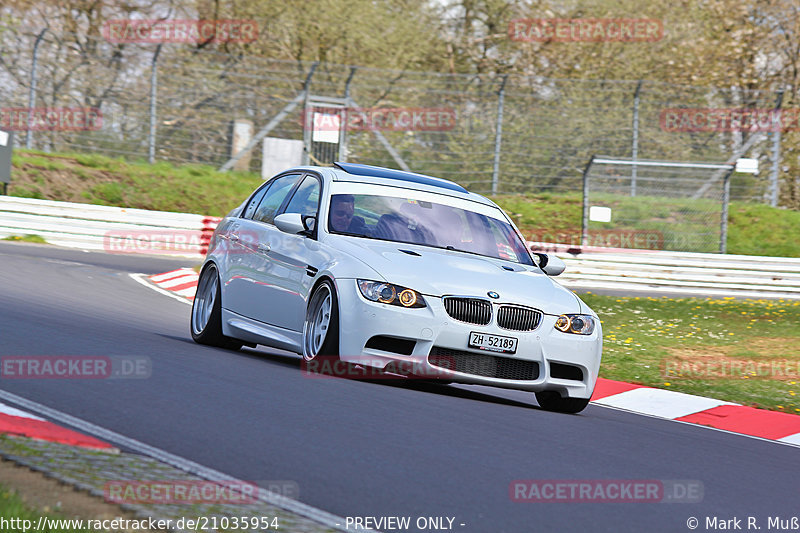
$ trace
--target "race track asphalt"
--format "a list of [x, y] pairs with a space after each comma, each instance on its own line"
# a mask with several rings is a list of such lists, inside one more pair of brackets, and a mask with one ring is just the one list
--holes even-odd
[[[724, 519], [754, 517], [765, 532], [768, 518], [800, 516], [800, 450], [793, 447], [592, 405], [579, 415], [563, 415], [540, 411], [532, 394], [476, 387], [309, 378], [300, 370], [299, 355], [261, 348], [232, 352], [194, 344], [189, 334], [189, 306], [145, 287], [130, 278], [129, 273], [153, 274], [191, 265], [192, 261], [83, 252], [29, 244], [0, 243], [0, 356], [55, 355], [145, 356], [152, 362], [152, 375], [146, 379], [0, 379], [0, 388], [247, 481], [294, 480], [300, 487], [299, 501], [341, 516], [395, 516], [455, 518], [453, 530], [467, 532], [583, 531], [688, 531], [687, 518], [697, 517], [704, 532], [706, 516]], [[701, 503], [514, 503], [508, 494], [511, 481], [520, 480], [697, 480], [704, 485]]]

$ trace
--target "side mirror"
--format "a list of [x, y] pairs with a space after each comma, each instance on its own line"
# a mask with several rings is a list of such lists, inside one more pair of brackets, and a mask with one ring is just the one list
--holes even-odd
[[314, 232], [316, 225], [316, 217], [312, 215], [302, 216], [302, 221], [305, 228], [307, 230], [310, 232]]
[[304, 223], [302, 215], [298, 213], [284, 213], [275, 217], [274, 223], [278, 229], [286, 233], [295, 234], [299, 234], [308, 231], [308, 229]]
[[558, 256], [536, 252], [532, 253], [539, 258], [538, 265], [547, 276], [557, 276], [565, 271], [566, 265]]

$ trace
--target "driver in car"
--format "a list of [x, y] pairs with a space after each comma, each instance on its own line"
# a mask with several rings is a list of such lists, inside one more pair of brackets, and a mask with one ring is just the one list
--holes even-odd
[[330, 229], [337, 232], [360, 235], [367, 235], [367, 229], [363, 217], [358, 216], [354, 216], [354, 195], [334, 195], [331, 200], [330, 215]]

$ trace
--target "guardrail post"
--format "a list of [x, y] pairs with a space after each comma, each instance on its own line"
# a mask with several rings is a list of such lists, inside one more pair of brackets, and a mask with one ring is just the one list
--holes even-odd
[[309, 99], [309, 94], [312, 78], [319, 62], [314, 62], [311, 67], [309, 75], [305, 78], [303, 93], [304, 93], [303, 102], [303, 133], [304, 147], [301, 164], [304, 165], [309, 165], [313, 138], [312, 136], [314, 125], [314, 114], [312, 110], [309, 125], [309, 111], [308, 107]]
[[340, 128], [339, 151], [338, 157], [339, 161], [346, 162], [348, 153], [347, 146], [348, 139], [347, 136], [347, 119], [349, 114], [350, 90], [352, 80], [357, 70], [357, 67], [351, 67], [350, 73], [346, 81], [344, 94], [345, 106], [340, 117]]
[[48, 28], [44, 28], [38, 35], [35, 41], [33, 49], [33, 55], [31, 71], [28, 112], [28, 120], [25, 145], [27, 150], [32, 148], [32, 117], [35, 104], [37, 88], [37, 75], [38, 51], [40, 43], [44, 35], [48, 30]]
[[148, 143], [148, 160], [150, 164], [154, 164], [155, 156], [156, 133], [157, 107], [157, 60], [163, 44], [158, 44], [153, 56], [151, 67], [151, 80], [150, 103], [150, 127]]

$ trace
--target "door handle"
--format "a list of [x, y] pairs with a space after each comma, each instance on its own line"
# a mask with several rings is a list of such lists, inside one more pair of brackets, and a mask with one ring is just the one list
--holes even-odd
[[234, 233], [231, 233], [229, 236], [230, 240], [236, 242], [238, 242], [240, 238], [238, 234]]
[[271, 246], [267, 243], [260, 243], [258, 246], [258, 250], [261, 252], [268, 252], [271, 250]]

